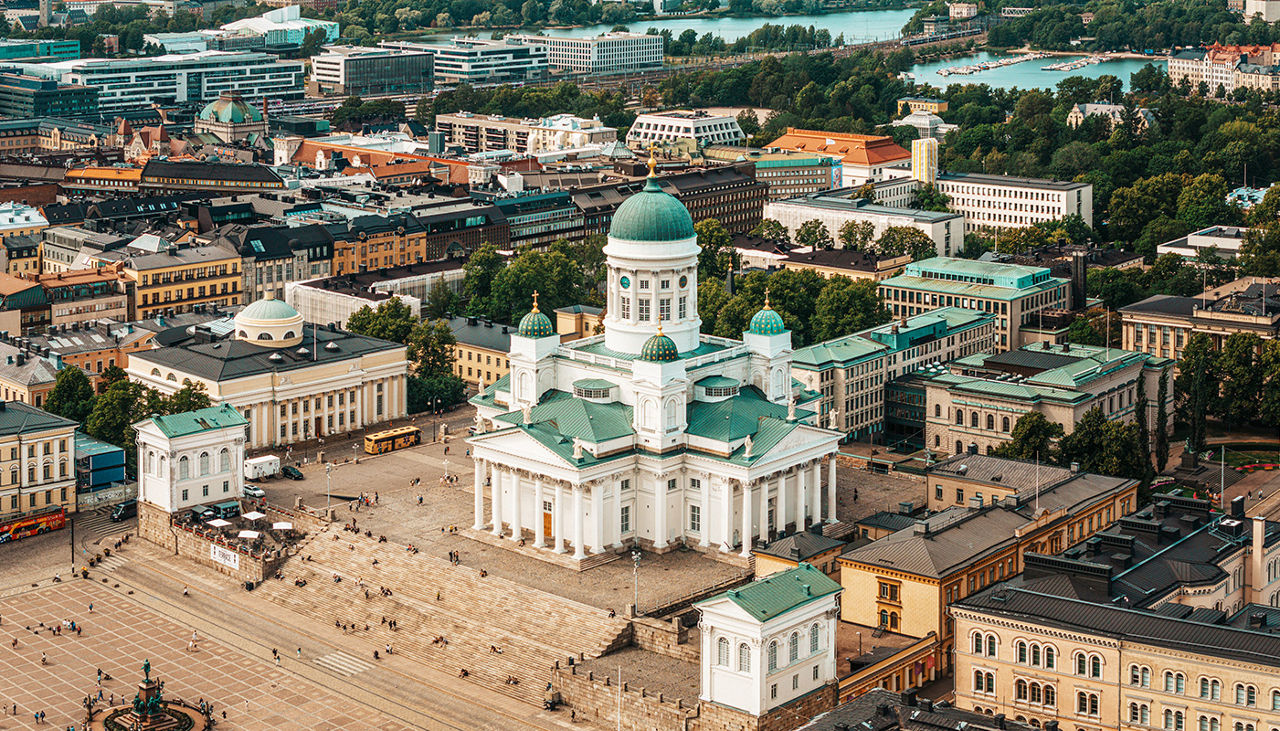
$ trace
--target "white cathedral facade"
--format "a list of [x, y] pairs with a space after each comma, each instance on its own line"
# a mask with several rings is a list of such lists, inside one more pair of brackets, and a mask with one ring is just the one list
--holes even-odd
[[780, 316], [767, 305], [753, 317], [741, 341], [702, 335], [697, 307], [697, 240], [687, 208], [656, 185], [651, 163], [650, 179], [644, 188], [622, 204], [613, 218], [607, 244], [607, 302], [603, 334], [562, 344], [549, 318], [534, 306], [511, 339], [510, 373], [471, 400], [477, 407], [477, 433], [468, 439], [475, 462], [474, 529], [577, 559], [635, 544], [660, 552], [682, 545], [748, 557], [755, 542], [835, 519], [835, 458], [840, 432], [823, 428], [809, 408], [820, 397], [791, 379], [791, 337]]

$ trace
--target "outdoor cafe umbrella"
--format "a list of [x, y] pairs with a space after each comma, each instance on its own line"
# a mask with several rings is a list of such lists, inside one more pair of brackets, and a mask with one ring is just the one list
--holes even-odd
[[258, 531], [250, 530], [240, 530], [237, 534], [239, 538], [255, 539], [261, 536]]
[[217, 528], [221, 528], [226, 527], [231, 525], [230, 522], [220, 518], [216, 518], [207, 522], [208, 525]]
[[242, 515], [244, 518], [251, 521], [255, 521], [260, 519], [266, 517], [263, 513], [256, 511], [251, 511]]
[[293, 528], [293, 523], [285, 521], [281, 521], [279, 522], [274, 522], [271, 527], [272, 529], [279, 530], [289, 530]]

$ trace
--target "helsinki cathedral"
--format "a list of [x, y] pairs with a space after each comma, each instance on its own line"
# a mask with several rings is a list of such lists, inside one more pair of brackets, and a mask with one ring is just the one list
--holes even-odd
[[536, 297], [511, 339], [508, 374], [471, 399], [478, 409], [475, 434], [468, 439], [475, 462], [474, 529], [545, 551], [547, 559], [586, 568], [594, 557], [635, 544], [659, 552], [685, 546], [735, 559], [749, 556], [753, 545], [835, 518], [835, 458], [840, 432], [824, 428], [811, 408], [820, 397], [791, 378], [791, 333], [767, 301], [738, 341], [701, 334], [697, 290], [698, 243], [689, 212], [679, 200], [659, 188], [652, 159], [645, 187], [622, 203], [614, 215], [604, 251], [607, 258], [607, 300], [603, 334], [562, 343], [547, 315], [538, 310]]

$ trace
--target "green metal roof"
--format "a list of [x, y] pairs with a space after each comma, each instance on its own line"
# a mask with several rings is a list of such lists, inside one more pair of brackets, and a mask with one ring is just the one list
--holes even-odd
[[739, 381], [735, 379], [719, 375], [705, 377], [695, 382], [697, 386], [705, 387], [730, 387], [739, 385]]
[[581, 389], [610, 389], [616, 387], [616, 384], [604, 379], [594, 378], [578, 379], [572, 383], [573, 387]]
[[14, 401], [0, 402], [0, 435], [6, 436], [16, 434], [29, 433], [76, 426], [76, 422], [56, 415], [22, 402]]
[[736, 589], [732, 589], [696, 604], [701, 605], [727, 598], [758, 621], [769, 621], [795, 608], [842, 590], [842, 586], [808, 563], [801, 563], [797, 567], [776, 573]]
[[622, 203], [612, 217], [609, 233], [610, 237], [634, 241], [660, 242], [665, 241], [676, 241], [696, 237], [691, 216], [685, 206], [673, 196], [661, 190], [655, 177], [649, 177], [643, 189]]
[[535, 309], [523, 316], [519, 323], [517, 334], [522, 337], [533, 338], [539, 338], [551, 336], [556, 333], [549, 317]]
[[793, 351], [793, 365], [802, 369], [819, 370], [829, 367], [846, 367], [862, 360], [883, 355], [888, 351], [888, 347], [855, 334], [827, 341]]
[[[760, 390], [752, 385], [742, 388], [737, 396], [716, 403], [694, 402], [688, 408], [688, 434], [724, 442], [732, 441], [756, 434], [762, 418], [769, 417], [785, 420], [788, 410], [787, 406], [768, 401]], [[813, 413], [805, 410], [797, 410], [797, 419], [803, 419]], [[763, 453], [760, 448], [754, 448], [752, 452]]]
[[260, 110], [238, 98], [220, 97], [203, 108], [198, 117], [201, 120], [235, 124], [241, 124], [247, 122], [262, 122], [262, 114]]
[[881, 281], [879, 287], [893, 287], [925, 291], [956, 296], [966, 296], [1000, 300], [1011, 300], [1058, 287], [1067, 285], [1068, 279], [1051, 278], [1047, 281], [1020, 288], [1014, 288], [991, 284], [986, 284], [902, 275]]
[[224, 404], [216, 406], [183, 413], [153, 417], [152, 421], [165, 436], [172, 438], [231, 427], [245, 427], [249, 422], [232, 406]]
[[[559, 434], [571, 440], [575, 437], [594, 444], [635, 434], [632, 428], [633, 408], [620, 403], [597, 403], [580, 399], [562, 391], [553, 390], [544, 395], [541, 402], [533, 407], [530, 412], [531, 422], [535, 425], [547, 424]], [[498, 416], [498, 420], [519, 425], [524, 419], [521, 411], [514, 411]]]
[[671, 362], [679, 359], [679, 350], [673, 340], [660, 332], [646, 340], [641, 349], [640, 360], [652, 362]]
[[780, 315], [767, 304], [763, 308], [755, 313], [749, 323], [748, 332], [759, 335], [774, 335], [781, 334], [787, 331], [784, 323]]
[[254, 320], [290, 320], [299, 316], [299, 312], [285, 301], [271, 298], [254, 301], [239, 314], [247, 319]]

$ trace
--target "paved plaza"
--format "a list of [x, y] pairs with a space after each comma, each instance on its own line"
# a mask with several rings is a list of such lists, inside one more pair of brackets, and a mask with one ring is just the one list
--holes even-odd
[[[282, 669], [209, 639], [201, 638], [196, 651], [187, 652], [192, 630], [142, 607], [126, 596], [90, 581], [69, 580], [57, 585], [0, 599], [0, 639], [0, 703], [18, 707], [18, 715], [0, 714], [0, 729], [33, 728], [32, 713], [43, 710], [47, 715], [45, 728], [62, 729], [83, 723], [83, 696], [97, 693], [97, 668], [114, 677], [102, 685], [104, 697], [133, 698], [144, 660], [150, 660], [153, 676], [165, 681], [165, 697], [196, 701], [201, 698], [214, 703], [219, 729], [413, 729], [363, 704], [358, 704]], [[83, 627], [82, 634], [67, 632], [55, 637], [48, 628], [70, 619]], [[49, 664], [41, 666], [41, 653], [47, 654]]]

